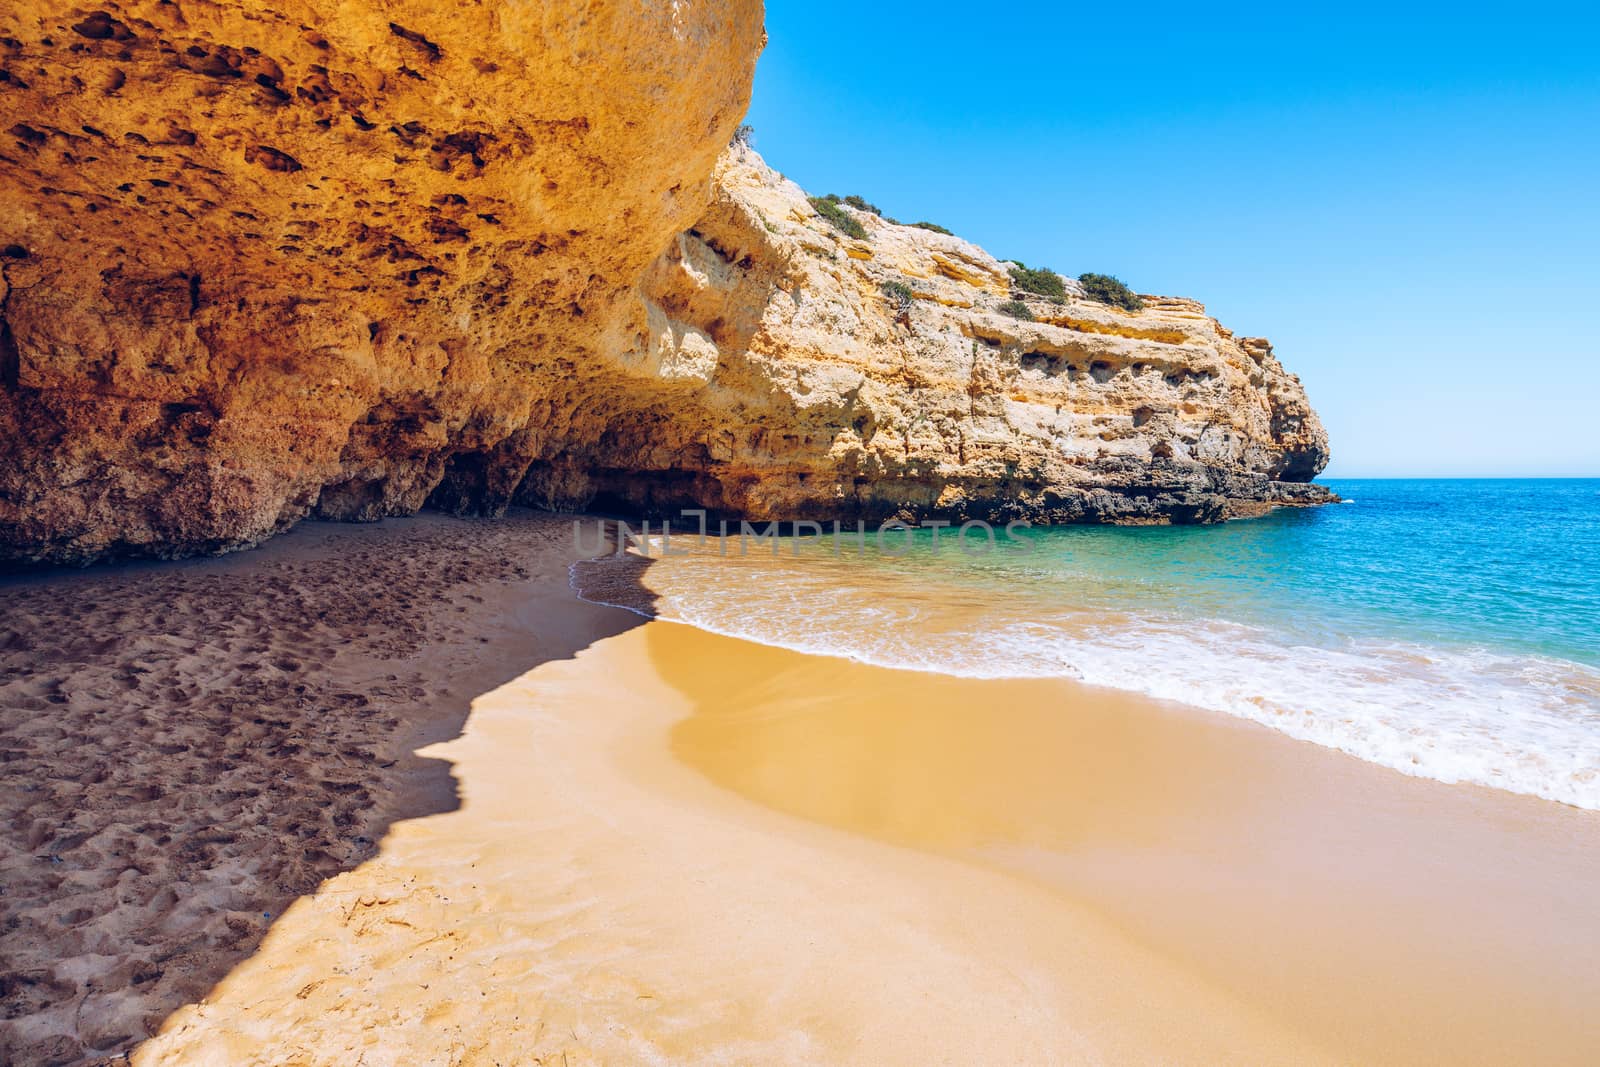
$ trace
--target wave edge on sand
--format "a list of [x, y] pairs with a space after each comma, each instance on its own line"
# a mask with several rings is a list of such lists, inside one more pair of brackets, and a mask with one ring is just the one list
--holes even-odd
[[1493, 788], [1600, 811], [1600, 670], [1554, 657], [1363, 638], [1329, 648], [1279, 639], [1262, 627], [1216, 619], [1177, 618], [1146, 611], [1021, 614], [983, 603], [956, 620], [944, 616], [940, 597], [971, 600], [971, 591], [897, 582], [891, 589], [853, 580], [837, 567], [804, 571], [798, 565], [700, 555], [683, 559], [610, 556], [573, 564], [572, 587], [583, 599], [794, 652], [841, 658], [881, 667], [977, 679], [1066, 678], [1228, 714], [1408, 775]]

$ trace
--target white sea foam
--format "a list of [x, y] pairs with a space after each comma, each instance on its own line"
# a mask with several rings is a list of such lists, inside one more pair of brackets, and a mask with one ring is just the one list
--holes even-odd
[[1568, 661], [1474, 649], [1442, 649], [1407, 643], [1352, 639], [1332, 648], [1288, 643], [1264, 628], [1223, 621], [1184, 619], [1156, 614], [1013, 610], [961, 590], [839, 589], [839, 574], [696, 566], [652, 570], [656, 614], [721, 634], [809, 653], [836, 656], [888, 667], [972, 677], [1066, 677], [1228, 713], [1396, 770], [1449, 783], [1470, 782], [1600, 811], [1600, 671]]

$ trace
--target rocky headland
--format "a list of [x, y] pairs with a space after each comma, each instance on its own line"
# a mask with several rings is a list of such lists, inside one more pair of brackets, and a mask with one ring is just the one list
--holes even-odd
[[1088, 299], [1070, 280], [1058, 301], [1015, 291], [1008, 265], [960, 238], [835, 205], [863, 236], [848, 235], [734, 137], [764, 37], [759, 2], [643, 7], [556, 0], [533, 7], [128, 0], [98, 8], [6, 5], [0, 30], [0, 559], [34, 563], [211, 553], [255, 544], [309, 516], [363, 521], [424, 508], [495, 515], [511, 504], [665, 515], [687, 506], [749, 519], [1024, 518], [1037, 522], [1206, 522], [1329, 497], [1309, 481], [1328, 461], [1327, 438], [1300, 385], [1262, 340], [1237, 338], [1192, 301], [1151, 296], [1134, 312]]

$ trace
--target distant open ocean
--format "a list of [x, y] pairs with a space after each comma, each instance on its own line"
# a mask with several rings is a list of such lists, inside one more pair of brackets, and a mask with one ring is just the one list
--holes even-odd
[[1449, 782], [1474, 782], [1600, 811], [1600, 480], [1331, 480], [1347, 503], [1210, 527], [1070, 527], [1031, 531], [1035, 550], [968, 555], [919, 531], [909, 554], [890, 559], [869, 546], [866, 558], [832, 556], [828, 538], [807, 540], [796, 559], [789, 543], [777, 560], [761, 545], [745, 559], [704, 554], [652, 563], [646, 580], [658, 595], [657, 614], [716, 632], [811, 653], [842, 656], [886, 666], [979, 677], [1065, 676], [1235, 715], [1403, 772]]

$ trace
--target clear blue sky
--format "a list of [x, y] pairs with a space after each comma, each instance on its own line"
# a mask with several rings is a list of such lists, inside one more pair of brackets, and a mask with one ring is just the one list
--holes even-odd
[[813, 192], [859, 193], [902, 220], [931, 219], [1005, 257], [1070, 273], [1112, 272], [1140, 291], [1196, 297], [1237, 333], [1270, 337], [1329, 425], [1336, 457], [1326, 476], [1600, 475], [1600, 12], [1547, 5], [1212, 5], [929, 2], [910, 6], [768, 0], [768, 47], [760, 62], [749, 120], [768, 162]]

